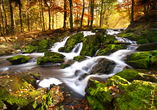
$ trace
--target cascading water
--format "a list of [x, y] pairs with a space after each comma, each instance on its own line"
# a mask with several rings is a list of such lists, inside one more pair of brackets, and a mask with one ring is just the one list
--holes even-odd
[[[38, 71], [40, 72], [41, 80], [38, 82], [40, 87], [49, 87], [51, 83], [52, 84], [59, 84], [64, 83], [75, 91], [83, 96], [85, 95], [85, 89], [87, 85], [88, 81], [89, 78], [92, 77], [99, 78], [103, 80], [105, 80], [109, 77], [122, 70], [125, 66], [129, 66], [124, 62], [124, 58], [129, 54], [133, 53], [135, 50], [137, 46], [136, 47], [136, 42], [133, 42], [127, 39], [121, 38], [120, 38], [116, 36], [115, 38], [120, 42], [131, 43], [133, 44], [125, 50], [119, 50], [108, 56], [87, 57], [89, 58], [81, 62], [76, 62], [70, 66], [64, 69], [57, 69], [55, 68], [51, 65], [38, 66], [34, 60], [25, 64], [17, 65], [11, 65], [9, 62], [5, 61], [5, 63], [0, 64], [0, 71], [4, 71], [8, 70], [13, 71], [18, 71], [27, 70], [31, 69], [31, 71]], [[114, 69], [111, 74], [107, 75], [106, 74], [100, 75], [96, 74], [94, 75], [90, 75], [90, 72], [93, 66], [94, 67], [97, 63], [97, 59], [99, 59], [100, 58], [105, 58], [111, 60], [113, 60], [116, 64], [115, 68]], [[57, 50], [61, 47], [64, 47], [67, 40], [68, 40], [69, 36], [65, 38], [64, 38], [62, 42], [58, 42], [54, 44], [50, 50], [53, 52], [61, 53], [62, 54], [66, 56], [66, 60], [73, 59], [74, 56], [79, 56], [83, 45], [83, 43], [80, 43], [76, 44], [72, 51], [69, 53], [60, 52]], [[36, 58], [40, 56], [44, 56], [44, 53], [33, 53], [31, 54], [25, 54], [23, 55], [28, 55], [34, 58]], [[90, 32], [92, 31], [82, 31], [84, 35], [85, 36], [90, 35], [94, 35], [95, 33]], [[112, 35], [116, 33], [117, 34], [118, 32], [110, 30], [106, 30], [109, 32], [107, 33]], [[8, 56], [4, 57], [0, 57], [0, 59], [4, 59], [9, 57], [11, 56]], [[89, 75], [84, 78], [83, 79], [83, 75], [87, 74]]]

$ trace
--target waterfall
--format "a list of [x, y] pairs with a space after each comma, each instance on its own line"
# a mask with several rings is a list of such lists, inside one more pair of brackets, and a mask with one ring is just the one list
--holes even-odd
[[[40, 73], [41, 80], [39, 81], [38, 82], [40, 87], [49, 87], [51, 83], [52, 84], [59, 84], [64, 83], [75, 91], [83, 96], [85, 95], [85, 89], [87, 85], [88, 81], [90, 77], [98, 78], [104, 80], [105, 80], [118, 72], [122, 71], [124, 68], [124, 67], [128, 66], [129, 67], [124, 61], [125, 57], [130, 54], [134, 52], [138, 46], [137, 46], [135, 41], [132, 41], [128, 39], [115, 36], [115, 38], [119, 41], [117, 42], [128, 43], [130, 44], [127, 49], [125, 49], [119, 50], [115, 52], [108, 56], [96, 56], [93, 57], [85, 56], [89, 58], [85, 60], [80, 62], [75, 61], [72, 65], [64, 69], [57, 69], [56, 65], [50, 65], [38, 66], [35, 61], [34, 59], [33, 62], [29, 62], [25, 64], [17, 65], [12, 65], [8, 62], [6, 62], [2, 64], [0, 64], [0, 71], [5, 71], [7, 70], [16, 72], [17, 71], [27, 70], [31, 69], [31, 71], [39, 71]], [[101, 58], [105, 58], [114, 61], [116, 64], [115, 68], [113, 70], [109, 75], [105, 74], [101, 75], [96, 74], [92, 75], [90, 73], [91, 69], [97, 64], [97, 60]], [[71, 52], [67, 53], [63, 52], [59, 52], [58, 50], [60, 47], [64, 47], [67, 41], [70, 36], [66, 36], [61, 42], [56, 42], [52, 47], [50, 50], [50, 51], [59, 53], [65, 55], [65, 59], [70, 60], [74, 58], [72, 57], [79, 56], [81, 51], [81, 50], [83, 46], [83, 43], [81, 42], [75, 45]], [[34, 57], [32, 58], [37, 58], [40, 56], [44, 56], [44, 53], [32, 53], [30, 54], [25, 54], [23, 55]], [[95, 33], [93, 33], [90, 31], [82, 31], [85, 37], [89, 35], [95, 35]], [[108, 34], [113, 35], [119, 33], [119, 31], [115, 31], [107, 29], [108, 33]], [[11, 56], [7, 56], [5, 57], [0, 57], [0, 59], [4, 58], [4, 59], [9, 57]], [[98, 51], [94, 54], [96, 55], [99, 50], [96, 50]]]

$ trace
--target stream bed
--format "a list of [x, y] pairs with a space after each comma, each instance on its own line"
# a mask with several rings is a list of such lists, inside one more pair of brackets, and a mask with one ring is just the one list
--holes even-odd
[[[89, 58], [83, 61], [79, 62], [77, 62], [77, 61], [70, 66], [64, 69], [60, 69], [60, 63], [51, 63], [44, 65], [37, 65], [37, 58], [40, 56], [44, 56], [44, 53], [39, 53], [23, 54], [21, 55], [31, 56], [32, 58], [28, 63], [17, 65], [13, 65], [9, 62], [4, 59], [8, 58], [13, 56], [15, 55], [5, 56], [1, 56], [0, 59], [0, 72], [3, 72], [8, 71], [9, 74], [13, 73], [17, 72], [15, 73], [26, 71], [38, 71], [40, 74], [40, 80], [36, 81], [39, 83], [39, 87], [49, 87], [51, 83], [52, 84], [58, 85], [59, 84], [65, 84], [77, 93], [83, 96], [85, 95], [85, 89], [87, 85], [88, 81], [89, 78], [92, 77], [100, 79], [105, 81], [105, 80], [118, 72], [122, 71], [126, 66], [130, 68], [132, 68], [124, 62], [125, 57], [128, 55], [135, 52], [135, 51], [138, 46], [135, 41], [131, 41], [127, 39], [118, 37], [115, 34], [119, 33], [119, 31], [115, 31], [107, 29], [109, 35], [115, 35], [115, 37], [119, 42], [130, 43], [126, 49], [119, 50], [107, 56], [97, 56], [93, 57], [85, 56]], [[61, 42], [57, 42], [48, 50], [50, 51], [59, 53], [64, 55], [65, 56], [64, 61], [72, 60], [75, 56], [79, 56], [83, 45], [83, 43], [79, 43], [74, 46], [73, 50], [69, 53], [60, 52], [57, 50], [61, 47], [63, 47], [70, 36], [66, 36]], [[97, 59], [101, 59], [99, 58], [105, 58], [113, 61], [117, 64], [116, 65], [110, 74], [105, 74], [101, 75], [95, 74], [90, 74], [91, 69], [97, 64]], [[89, 31], [81, 31], [83, 32], [85, 38], [88, 35], [92, 35], [96, 34]], [[84, 78], [81, 77], [85, 74], [89, 75]], [[76, 76], [76, 71], [80, 71], [77, 74]]]

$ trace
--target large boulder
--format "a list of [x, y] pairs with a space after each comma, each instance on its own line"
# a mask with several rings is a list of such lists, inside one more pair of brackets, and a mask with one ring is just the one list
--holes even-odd
[[[63, 100], [63, 94], [64, 93], [60, 92], [60, 88], [57, 86], [53, 86], [48, 92], [47, 88], [45, 88], [35, 89], [30, 83], [30, 79], [34, 80], [35, 81], [37, 80], [35, 79], [36, 73], [35, 74], [31, 73], [31, 75], [29, 72], [27, 73], [16, 74], [4, 76], [0, 76], [0, 109], [2, 109], [4, 108], [8, 110], [18, 110], [16, 109], [25, 110], [35, 110], [33, 109], [47, 110], [49, 106], [53, 106], [59, 102]], [[28, 82], [25, 80], [26, 78], [28, 81]], [[32, 76], [33, 74], [35, 76]], [[31, 76], [29, 76], [30, 74]], [[27, 79], [28, 77], [29, 79]]]
[[[64, 52], [69, 52], [73, 49], [76, 44], [81, 42], [83, 37], [83, 33], [77, 33], [77, 34], [70, 36], [70, 37], [67, 41], [64, 48]], [[63, 49], [62, 48], [62, 50], [63, 50]]]
[[132, 54], [127, 58], [126, 63], [127, 63], [132, 66], [134, 67], [143, 69], [148, 68], [149, 64], [150, 56], [149, 52], [137, 52]]
[[101, 74], [107, 74], [111, 73], [111, 72], [115, 66], [116, 65], [114, 61], [109, 60], [105, 58], [99, 58], [99, 60], [98, 58], [96, 62], [98, 63], [92, 68], [93, 69], [89, 72], [92, 74], [98, 73]]
[[101, 43], [103, 42], [104, 36], [103, 34], [96, 34], [98, 35], [93, 35], [87, 36], [83, 38], [83, 46], [80, 54], [83, 55], [90, 56], [94, 56], [96, 52], [100, 47]]
[[32, 57], [21, 55], [16, 55], [16, 56], [9, 58], [5, 59], [7, 60], [13, 64], [20, 64], [28, 62], [31, 58]]
[[133, 110], [141, 108], [141, 109], [152, 108], [156, 108], [157, 106], [157, 100], [154, 100], [157, 98], [156, 94], [157, 90], [155, 88], [157, 87], [156, 84], [151, 82], [139, 80], [134, 80], [131, 82], [130, 82], [123, 78], [117, 75], [115, 75], [108, 79], [106, 83], [97, 81], [90, 78], [88, 84], [86, 88], [86, 97], [90, 106], [93, 110], [95, 109], [104, 110]]
[[146, 51], [157, 50], [157, 42], [152, 43], [146, 44], [145, 44], [138, 47], [136, 50], [141, 51]]
[[127, 57], [126, 62], [127, 63], [132, 66], [140, 69], [146, 69], [152, 67], [154, 68], [157, 64], [157, 59], [156, 61], [157, 57], [156, 59], [157, 54], [157, 50], [152, 50], [154, 51], [146, 51], [138, 52], [134, 53]]

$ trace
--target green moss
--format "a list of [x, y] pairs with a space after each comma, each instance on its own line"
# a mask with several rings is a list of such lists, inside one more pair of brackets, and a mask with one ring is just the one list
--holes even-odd
[[16, 56], [9, 58], [5, 59], [7, 60], [13, 64], [20, 64], [28, 62], [31, 58], [32, 57], [21, 55], [16, 55]]
[[136, 42], [139, 44], [146, 44], [150, 42], [146, 39], [140, 39]]
[[48, 41], [46, 39], [42, 39], [42, 40], [38, 42], [38, 51], [41, 52], [45, 52], [47, 49], [49, 45]]
[[65, 61], [61, 58], [58, 58], [54, 57], [56, 58], [49, 56], [45, 57], [38, 57], [37, 62], [38, 65], [42, 65], [43, 64], [52, 62], [55, 63], [63, 63]]
[[150, 55], [149, 52], [137, 52], [132, 54], [131, 54], [129, 58], [128, 58], [126, 62], [130, 65], [134, 67], [140, 68], [143, 69], [141, 68], [145, 69], [143, 68], [148, 68], [149, 64], [149, 59]]
[[84, 60], [86, 57], [84, 56], [78, 56], [74, 57], [74, 60], [79, 61], [79, 62]]
[[129, 81], [133, 81], [135, 79], [140, 79], [141, 76], [139, 75], [137, 71], [130, 69], [124, 69], [124, 70], [116, 74], [117, 75]]
[[125, 45], [123, 44], [117, 45], [119, 44], [111, 44], [107, 45], [104, 49], [98, 51], [100, 52], [97, 53], [97, 56], [103, 55], [107, 55], [112, 53], [120, 49], [126, 48], [125, 47]]
[[45, 52], [44, 56], [46, 57], [57, 58], [64, 58], [65, 56], [61, 54], [53, 52]]
[[25, 52], [23, 53], [29, 53], [36, 52], [38, 50], [38, 46], [37, 46], [30, 45], [25, 48]]
[[[123, 97], [119, 98], [121, 99], [117, 101], [115, 105], [115, 110], [133, 110], [137, 109], [141, 108], [139, 109], [144, 109], [146, 110], [152, 108], [156, 108], [157, 106], [157, 101], [155, 100], [153, 100], [157, 98], [157, 96], [153, 93], [156, 93], [157, 91], [155, 88], [156, 88], [156, 85], [149, 82], [143, 81], [134, 80], [128, 87], [127, 85], [126, 92], [123, 96]], [[154, 99], [153, 98], [154, 96]]]
[[125, 79], [124, 78], [117, 75], [115, 75], [113, 76], [107, 80], [107, 86], [112, 86], [119, 85], [117, 86], [121, 89], [125, 89], [128, 85], [129, 82]]
[[81, 51], [81, 55], [94, 56], [96, 51], [99, 49], [100, 45], [103, 41], [101, 41], [102, 38], [101, 37], [103, 36], [99, 35], [89, 35], [91, 36], [87, 36], [83, 38], [83, 46]]
[[77, 34], [70, 36], [70, 37], [67, 41], [65, 45], [65, 50], [63, 51], [67, 52], [70, 52], [77, 43], [81, 42], [81, 41], [83, 37], [83, 33], [77, 33]]

